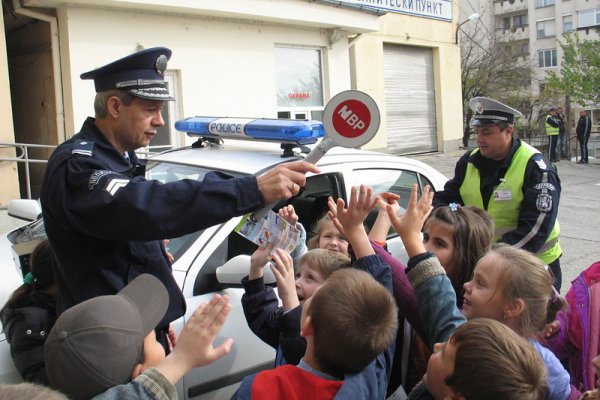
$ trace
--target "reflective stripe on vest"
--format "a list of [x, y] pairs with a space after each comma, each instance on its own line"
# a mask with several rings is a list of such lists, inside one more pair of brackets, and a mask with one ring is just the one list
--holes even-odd
[[[504, 233], [517, 229], [518, 225], [518, 218], [523, 198], [522, 190], [527, 163], [532, 156], [539, 151], [522, 141], [520, 146], [515, 153], [510, 166], [500, 184], [496, 187], [488, 204], [487, 210], [495, 224], [495, 231], [494, 242], [499, 241]], [[480, 188], [480, 176], [479, 171], [470, 161], [467, 165], [465, 177], [459, 190], [464, 204], [484, 208]], [[537, 254], [540, 259], [548, 264], [557, 259], [562, 253], [558, 239], [560, 228], [556, 220], [554, 226], [546, 242]], [[545, 215], [541, 213], [533, 228], [523, 239], [513, 246], [522, 247], [537, 234]], [[474, 155], [480, 149], [475, 149], [470, 155]], [[547, 180], [547, 172], [542, 179]]]
[[549, 115], [546, 119], [545, 124], [546, 134], [550, 136], [558, 135], [559, 133], [559, 127], [554, 127], [549, 124], [548, 121], [549, 118], [553, 118], [550, 116]]

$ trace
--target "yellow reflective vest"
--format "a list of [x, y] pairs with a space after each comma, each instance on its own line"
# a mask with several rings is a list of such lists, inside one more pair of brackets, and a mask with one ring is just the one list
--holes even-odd
[[545, 124], [546, 134], [550, 136], [558, 135], [559, 133], [559, 127], [554, 127], [548, 123], [548, 119], [553, 118], [555, 117], [552, 117], [554, 116], [548, 115], [546, 119]]
[[[495, 233], [494, 242], [499, 241], [504, 233], [517, 229], [519, 214], [523, 197], [522, 189], [527, 164], [532, 155], [540, 151], [525, 143], [521, 142], [503, 179], [497, 187], [489, 201], [487, 210], [495, 224]], [[464, 204], [478, 207], [484, 209], [480, 188], [480, 172], [472, 163], [468, 163], [464, 179], [459, 190]], [[547, 264], [551, 263], [563, 253], [558, 239], [560, 231], [558, 220], [556, 220], [550, 234], [542, 248], [537, 252], [537, 256]], [[512, 245], [521, 248], [530, 239], [530, 235], [535, 236], [538, 228], [537, 224], [521, 241]], [[470, 155], [474, 154], [480, 150], [475, 149]], [[541, 196], [542, 201], [545, 196]]]

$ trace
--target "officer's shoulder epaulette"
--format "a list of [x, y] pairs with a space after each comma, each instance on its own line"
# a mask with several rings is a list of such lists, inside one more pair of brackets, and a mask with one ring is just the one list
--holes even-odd
[[92, 156], [93, 151], [94, 143], [93, 141], [85, 140], [76, 140], [73, 144], [72, 150], [71, 154], [78, 154], [86, 156]]
[[540, 170], [545, 171], [553, 169], [553, 167], [551, 163], [541, 154], [543, 153], [536, 153], [531, 156], [531, 161], [533, 161], [537, 166]]

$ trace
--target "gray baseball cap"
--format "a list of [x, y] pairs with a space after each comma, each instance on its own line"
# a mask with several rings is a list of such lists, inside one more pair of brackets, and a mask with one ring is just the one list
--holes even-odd
[[53, 388], [59, 390], [74, 399], [88, 399], [113, 387], [130, 381], [133, 368], [141, 361], [143, 340], [157, 325], [163, 317], [168, 307], [168, 293], [163, 284], [151, 274], [142, 274], [134, 279], [117, 294], [95, 297], [72, 307], [60, 314], [44, 345], [44, 352], [47, 375]]

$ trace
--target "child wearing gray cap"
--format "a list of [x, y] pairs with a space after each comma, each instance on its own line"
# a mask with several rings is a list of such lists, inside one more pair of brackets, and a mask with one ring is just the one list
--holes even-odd
[[48, 377], [53, 388], [66, 394], [73, 399], [103, 399], [124, 398], [147, 399], [177, 399], [177, 393], [174, 385], [192, 368], [210, 364], [228, 353], [233, 343], [230, 338], [215, 348], [212, 344], [224, 323], [231, 308], [228, 297], [215, 295], [211, 301], [198, 307], [184, 327], [172, 352], [166, 358], [163, 348], [156, 340], [154, 328], [163, 317], [168, 307], [168, 294], [163, 284], [155, 277], [149, 274], [141, 274], [115, 295], [102, 296], [90, 299], [71, 308], [62, 313], [49, 335], [45, 345], [45, 355]]

